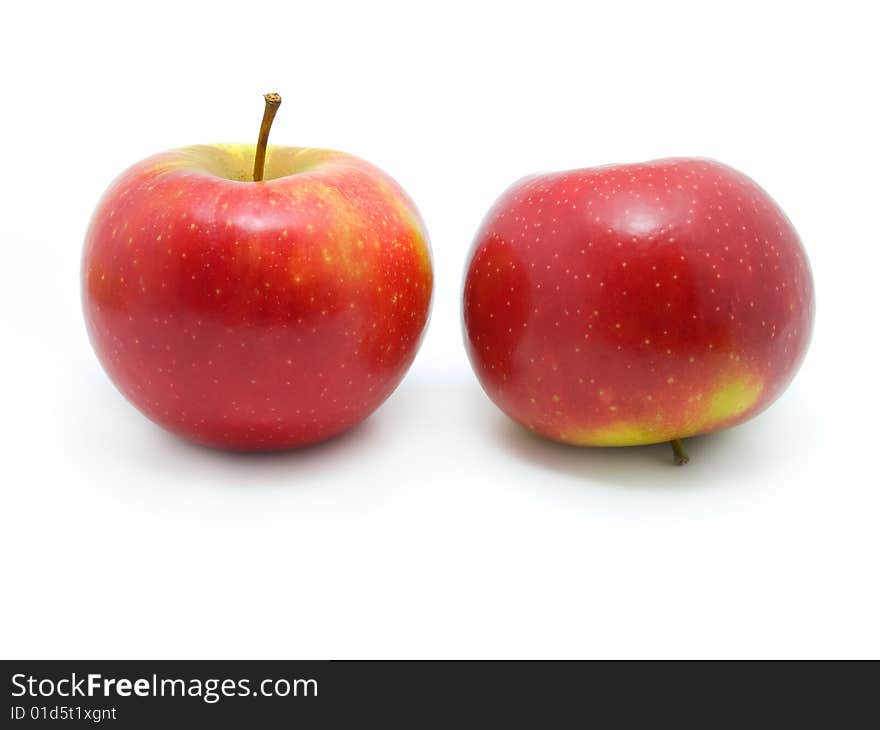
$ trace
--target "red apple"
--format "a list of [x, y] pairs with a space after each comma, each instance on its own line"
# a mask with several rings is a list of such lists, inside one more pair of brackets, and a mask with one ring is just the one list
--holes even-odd
[[477, 234], [468, 265], [464, 293], [466, 340], [473, 366], [487, 394], [509, 416], [538, 434], [565, 443], [596, 446], [620, 446], [672, 441], [733, 426], [759, 413], [779, 396], [796, 373], [809, 342], [814, 314], [813, 284], [808, 260], [795, 230], [778, 205], [751, 178], [711, 160], [682, 158], [537, 175], [518, 181], [496, 202]]
[[96, 210], [86, 237], [82, 269], [84, 310], [89, 333], [99, 359], [118, 388], [144, 414], [171, 431], [207, 445], [242, 450], [284, 449], [320, 441], [352, 427], [374, 411], [393, 391], [412, 362], [426, 324], [432, 290], [432, 271], [427, 234], [414, 204], [389, 176], [363, 160], [332, 150], [270, 147], [266, 156], [265, 179], [255, 182], [251, 172], [259, 145], [211, 145], [177, 149], [148, 158], [127, 170], [109, 188]]

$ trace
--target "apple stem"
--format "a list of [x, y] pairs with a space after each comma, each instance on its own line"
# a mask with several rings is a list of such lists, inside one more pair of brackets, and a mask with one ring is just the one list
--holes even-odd
[[264, 95], [265, 105], [264, 112], [259, 134], [254, 163], [253, 178], [254, 182], [263, 180], [266, 153], [269, 134], [272, 123], [279, 107], [281, 103], [281, 96], [276, 93], [269, 93]]
[[680, 439], [676, 438], [669, 442], [673, 450], [675, 457], [675, 463], [680, 466], [688, 463], [690, 459], [682, 444]]

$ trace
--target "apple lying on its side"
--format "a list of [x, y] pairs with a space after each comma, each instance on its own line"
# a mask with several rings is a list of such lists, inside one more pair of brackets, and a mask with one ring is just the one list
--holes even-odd
[[317, 442], [352, 427], [379, 406], [397, 386], [414, 357], [427, 320], [432, 290], [432, 271], [427, 234], [414, 204], [391, 178], [367, 162], [337, 151], [266, 146], [271, 116], [281, 99], [270, 94], [259, 144], [195, 146], [162, 153], [134, 165], [112, 184], [97, 208], [87, 234], [82, 267], [83, 301], [88, 331], [101, 363], [122, 393], [147, 416], [172, 431], [207, 445], [244, 450], [282, 449]]
[[672, 441], [679, 464], [687, 460], [679, 439], [738, 424], [762, 411], [778, 397], [796, 373], [809, 343], [815, 307], [809, 263], [795, 230], [777, 204], [747, 176], [712, 160], [681, 158], [538, 175], [519, 180], [496, 202], [477, 234], [467, 269], [463, 301], [467, 344], [471, 361], [487, 394], [510, 417], [544, 437], [571, 444], [611, 447]]

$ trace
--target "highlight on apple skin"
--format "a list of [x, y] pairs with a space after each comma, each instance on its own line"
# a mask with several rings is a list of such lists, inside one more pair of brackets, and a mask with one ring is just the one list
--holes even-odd
[[465, 338], [471, 363], [486, 393], [508, 416], [536, 433], [559, 442], [589, 446], [623, 446], [672, 441], [679, 464], [687, 461], [679, 439], [737, 425], [761, 412], [781, 394], [796, 373], [808, 347], [814, 315], [814, 294], [810, 266], [796, 231], [778, 205], [753, 180], [723, 164], [706, 159], [676, 158], [531, 176], [512, 185], [495, 204], [478, 230], [467, 265], [463, 299]]
[[413, 202], [390, 177], [364, 160], [331, 150], [270, 146], [257, 183], [251, 172], [258, 149], [253, 145], [208, 145], [171, 150], [133, 165], [112, 184], [95, 211], [86, 237], [82, 266], [83, 307], [89, 335], [100, 361], [119, 390], [148, 417], [173, 432], [206, 445], [239, 450], [287, 449], [320, 441], [351, 428], [375, 410], [395, 389], [413, 360], [427, 322], [432, 290], [432, 268], [427, 233]]

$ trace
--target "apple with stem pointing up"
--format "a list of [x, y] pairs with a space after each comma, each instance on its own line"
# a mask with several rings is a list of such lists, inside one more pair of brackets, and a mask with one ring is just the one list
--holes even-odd
[[374, 411], [396, 387], [413, 360], [426, 325], [432, 291], [432, 268], [426, 230], [412, 201], [390, 177], [369, 163], [345, 153], [322, 149], [267, 146], [269, 130], [281, 97], [269, 94], [257, 145], [209, 145], [170, 150], [133, 165], [112, 184], [95, 211], [86, 238], [82, 266], [83, 307], [92, 345], [109, 376], [126, 397], [147, 416], [177, 434], [211, 446], [244, 450], [282, 449], [317, 442], [349, 429]]
[[751, 179], [725, 165], [706, 159], [680, 158], [537, 175], [516, 182], [494, 205], [477, 233], [467, 267], [463, 301], [466, 343], [473, 366], [486, 393], [509, 416], [538, 434], [565, 443], [590, 446], [619, 446], [671, 442], [678, 464], [688, 461], [680, 439], [736, 425], [758, 414], [779, 396], [796, 373], [808, 347], [814, 314], [813, 282], [807, 258], [795, 230], [778, 205]]

